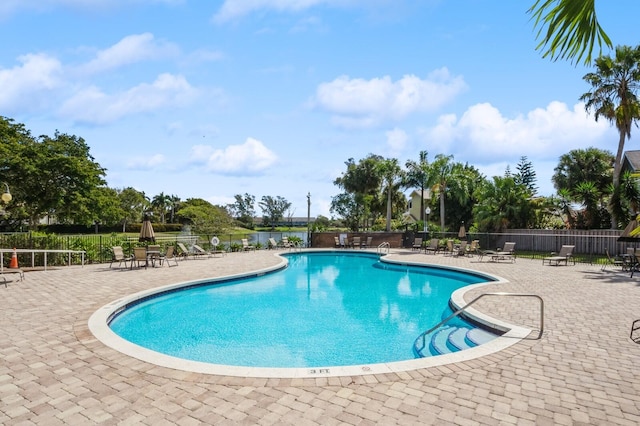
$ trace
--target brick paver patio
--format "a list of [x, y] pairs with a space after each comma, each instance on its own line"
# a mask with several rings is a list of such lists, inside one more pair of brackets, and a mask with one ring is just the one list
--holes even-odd
[[[119, 353], [94, 338], [86, 323], [96, 309], [125, 295], [165, 284], [260, 269], [279, 262], [272, 252], [233, 253], [221, 258], [181, 261], [178, 267], [125, 270], [105, 265], [73, 266], [53, 270], [28, 272], [25, 281], [0, 285], [0, 423], [5, 425], [108, 424], [134, 425], [269, 424], [322, 425], [502, 424], [535, 425], [611, 424], [640, 425], [640, 347], [629, 338], [631, 322], [640, 317], [640, 277], [630, 279], [628, 274], [589, 265], [543, 266], [541, 261], [518, 259], [516, 263], [481, 262], [476, 258], [458, 258], [399, 250], [389, 256], [404, 261], [431, 262], [481, 270], [504, 278], [510, 282], [473, 290], [464, 298], [469, 300], [480, 292], [499, 291], [539, 294], [545, 301], [545, 332], [540, 340], [536, 333], [503, 351], [474, 360], [394, 374], [290, 379], [246, 378], [184, 372], [153, 365]], [[537, 330], [539, 306], [531, 299], [495, 298], [478, 303], [477, 309], [501, 319]]]

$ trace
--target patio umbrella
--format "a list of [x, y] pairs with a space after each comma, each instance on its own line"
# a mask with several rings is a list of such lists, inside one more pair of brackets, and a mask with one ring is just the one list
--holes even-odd
[[155, 237], [152, 225], [149, 216], [145, 215], [140, 232], [139, 238], [139, 242], [155, 242]]
[[637, 216], [626, 226], [622, 233], [617, 240], [619, 242], [631, 242], [636, 243], [640, 242], [640, 233], [634, 233], [633, 231], [638, 228], [640, 224], [638, 221]]
[[462, 222], [462, 223], [459, 230], [458, 236], [461, 240], [466, 239], [466, 232], [464, 224], [464, 222]]

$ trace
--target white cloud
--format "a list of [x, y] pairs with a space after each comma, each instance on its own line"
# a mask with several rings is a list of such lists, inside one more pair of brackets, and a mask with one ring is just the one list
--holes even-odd
[[233, 197], [219, 195], [215, 195], [215, 196], [208, 197], [207, 200], [208, 201], [214, 205], [218, 205], [225, 206], [229, 204], [233, 204], [235, 202], [235, 198]]
[[18, 57], [19, 65], [9, 69], [0, 69], [0, 102], [0, 106], [5, 112], [37, 105], [40, 101], [44, 101], [44, 94], [62, 85], [62, 66], [58, 60], [43, 54], [29, 54]]
[[450, 151], [461, 153], [464, 157], [480, 162], [497, 162], [501, 160], [516, 158], [525, 155], [531, 158], [554, 159], [572, 149], [594, 146], [601, 142], [602, 137], [611, 127], [605, 120], [597, 122], [585, 112], [584, 104], [577, 104], [570, 110], [565, 103], [553, 101], [545, 108], [537, 108], [524, 115], [520, 115], [513, 118], [504, 117], [499, 110], [488, 103], [477, 104], [467, 109], [459, 120], [453, 115], [442, 116], [435, 127], [427, 134], [426, 140], [450, 146]]
[[140, 157], [130, 160], [127, 164], [127, 169], [144, 170], [151, 170], [161, 166], [166, 163], [166, 157], [161, 154], [156, 154], [149, 157]]
[[413, 75], [406, 75], [401, 79], [395, 82], [388, 76], [369, 80], [359, 79], [352, 79], [347, 76], [340, 76], [331, 82], [322, 84], [317, 88], [315, 97], [312, 102], [317, 108], [325, 110], [333, 114], [332, 122], [337, 125], [345, 127], [369, 127], [381, 124], [386, 121], [399, 121], [416, 112], [434, 111], [440, 108], [466, 89], [466, 85], [462, 76], [452, 76], [446, 68], [441, 68], [429, 74], [425, 80]]
[[407, 134], [404, 130], [398, 128], [394, 128], [394, 129], [386, 132], [385, 135], [387, 139], [387, 146], [389, 147], [391, 156], [399, 156], [405, 149], [409, 138]]
[[207, 169], [215, 173], [234, 175], [246, 175], [259, 174], [273, 165], [277, 160], [277, 156], [260, 141], [249, 137], [244, 144], [238, 145], [230, 145], [223, 149], [215, 149], [211, 146], [201, 145], [193, 146], [191, 154], [192, 162], [206, 165]]
[[112, 46], [104, 50], [97, 52], [95, 59], [79, 68], [85, 72], [92, 73], [103, 72], [133, 63], [168, 57], [176, 57], [179, 53], [179, 49], [174, 44], [155, 40], [153, 34], [149, 33], [142, 33], [144, 34], [130, 35], [125, 37]]
[[271, 9], [282, 12], [285, 11], [294, 12], [307, 9], [314, 6], [325, 3], [336, 3], [328, 0], [225, 0], [218, 12], [214, 16], [214, 21], [220, 23], [239, 18], [259, 10]]
[[0, 17], [7, 16], [22, 10], [27, 10], [39, 12], [49, 11], [58, 8], [80, 9], [94, 11], [98, 8], [107, 8], [124, 7], [142, 3], [171, 5], [184, 3], [185, 0], [3, 0], [0, 3]]
[[194, 64], [199, 64], [203, 63], [216, 62], [226, 58], [223, 52], [217, 50], [203, 49], [198, 49], [188, 55], [184, 62], [189, 65]]
[[173, 107], [187, 104], [197, 97], [197, 92], [186, 80], [183, 76], [168, 74], [162, 74], [151, 84], [143, 83], [126, 91], [110, 95], [93, 86], [81, 90], [63, 104], [59, 112], [61, 116], [77, 121], [98, 124], [110, 123], [127, 115], [146, 112], [168, 107]]

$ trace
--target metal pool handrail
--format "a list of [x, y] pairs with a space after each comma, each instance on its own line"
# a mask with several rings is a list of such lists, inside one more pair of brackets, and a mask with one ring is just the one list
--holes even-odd
[[386, 253], [388, 254], [390, 250], [390, 243], [388, 242], [384, 242], [380, 244], [379, 244], [377, 248], [377, 253], [382, 253], [384, 249], [386, 249]]
[[[538, 339], [541, 339], [544, 329], [544, 302], [540, 295], [533, 294], [513, 293], [499, 292], [494, 293], [484, 293], [479, 295], [466, 305], [463, 307], [458, 309], [446, 318], [433, 327], [419, 335], [414, 342], [414, 350], [418, 355], [422, 355], [421, 351], [426, 347], [426, 336], [455, 317], [459, 315], [472, 305], [474, 304], [480, 299], [486, 296], [501, 296], [524, 297], [532, 297], [537, 298], [540, 302], [540, 329]], [[422, 345], [419, 349], [417, 345], [420, 338], [422, 341]]]

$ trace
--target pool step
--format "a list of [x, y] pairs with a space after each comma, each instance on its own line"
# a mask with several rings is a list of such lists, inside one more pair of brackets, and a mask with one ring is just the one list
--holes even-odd
[[487, 342], [497, 337], [496, 335], [481, 329], [461, 326], [446, 326], [433, 334], [430, 343], [429, 348], [432, 355], [437, 355], [450, 353], [474, 347]]
[[475, 345], [480, 345], [488, 342], [496, 338], [498, 336], [494, 334], [479, 328], [472, 328], [467, 334], [467, 339]]

